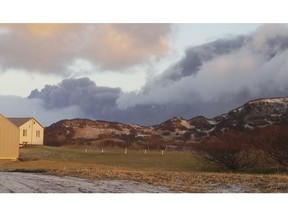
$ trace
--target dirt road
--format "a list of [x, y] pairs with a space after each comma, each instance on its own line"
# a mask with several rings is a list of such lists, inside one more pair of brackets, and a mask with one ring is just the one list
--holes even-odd
[[91, 181], [84, 179], [73, 177], [60, 177], [49, 175], [40, 174], [32, 173], [10, 172], [0, 172], [0, 193], [157, 193], [170, 192], [168, 188], [159, 186], [154, 186], [144, 183], [134, 181], [120, 180]]

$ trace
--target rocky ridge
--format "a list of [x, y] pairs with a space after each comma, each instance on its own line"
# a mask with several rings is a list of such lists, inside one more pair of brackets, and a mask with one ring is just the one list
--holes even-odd
[[211, 119], [206, 118], [202, 116], [198, 116], [188, 120], [180, 117], [175, 117], [160, 124], [148, 127], [141, 126], [133, 124], [124, 124], [116, 122], [98, 121], [94, 121], [87, 119], [82, 119], [62, 120], [53, 124], [45, 129], [45, 145], [65, 145], [74, 144], [104, 146], [108, 145], [117, 146], [137, 146], [140, 148], [150, 146], [150, 148], [162, 148], [168, 145], [188, 145], [192, 143], [198, 142], [207, 137], [214, 136], [225, 131], [234, 130], [242, 131], [265, 127], [269, 125], [277, 124], [284, 125], [288, 125], [288, 97], [270, 98], [253, 100], [248, 102], [241, 106], [226, 113]]

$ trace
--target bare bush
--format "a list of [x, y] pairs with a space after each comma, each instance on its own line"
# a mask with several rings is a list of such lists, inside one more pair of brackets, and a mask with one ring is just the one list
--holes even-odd
[[268, 157], [269, 158], [277, 162], [280, 166], [284, 166], [284, 167], [288, 165], [288, 126], [272, 125], [258, 131], [257, 135], [257, 139], [258, 147], [264, 151]]
[[254, 148], [252, 144], [252, 137], [246, 134], [238, 132], [228, 132], [221, 135], [216, 138], [215, 137], [195, 145], [195, 149], [201, 156], [207, 160], [217, 164], [222, 167], [226, 169], [234, 171], [253, 167], [258, 162], [257, 152]]

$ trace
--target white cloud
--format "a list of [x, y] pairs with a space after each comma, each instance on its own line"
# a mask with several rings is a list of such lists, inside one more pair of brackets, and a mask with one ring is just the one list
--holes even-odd
[[[288, 29], [287, 25], [265, 25], [247, 37], [241, 46], [236, 46], [228, 52], [222, 53], [218, 52], [229, 43], [231, 44], [231, 40], [223, 41], [217, 46], [205, 45], [193, 48], [196, 52], [187, 52], [186, 61], [180, 61], [180, 74], [175, 67], [160, 76], [160, 78], [153, 80], [144, 87], [143, 91], [139, 93], [123, 94], [117, 101], [119, 108], [123, 109], [140, 105], [150, 104], [163, 105], [171, 103], [192, 105], [204, 103], [220, 103], [226, 101], [233, 101], [243, 99], [243, 93], [247, 101], [258, 97], [277, 96], [282, 96], [287, 94], [288, 86], [287, 82], [288, 78], [288, 68], [287, 64], [288, 54]], [[200, 56], [199, 61], [196, 66], [185, 63], [191, 61], [199, 54]], [[187, 73], [181, 73], [182, 63], [185, 64]], [[205, 55], [213, 57], [206, 58]], [[189, 56], [190, 53], [194, 54]]]
[[168, 38], [171, 30], [171, 24], [8, 24], [2, 24], [2, 28], [10, 30], [7, 34], [1, 34], [0, 43], [0, 64], [5, 68], [11, 68], [24, 69], [28, 71], [35, 71], [43, 73], [49, 73], [64, 74], [67, 66], [76, 59], [84, 59], [89, 61], [98, 66], [103, 70], [109, 70], [122, 71], [135, 65], [143, 63], [148, 60], [151, 56], [160, 57], [164, 56], [169, 50], [170, 46]]
[[27, 97], [33, 89], [37, 88], [39, 89], [43, 88], [46, 84], [53, 84], [57, 83], [62, 79], [58, 76], [57, 76], [50, 74], [45, 75], [40, 73], [28, 73], [27, 71], [21, 70], [12, 69], [2, 70], [0, 68], [0, 95], [16, 95], [24, 97]]

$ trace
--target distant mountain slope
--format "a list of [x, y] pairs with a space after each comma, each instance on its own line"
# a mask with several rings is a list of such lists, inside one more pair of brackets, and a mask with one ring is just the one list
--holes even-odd
[[204, 138], [211, 136], [216, 136], [224, 131], [235, 130], [239, 130], [243, 131], [248, 130], [265, 127], [272, 124], [288, 125], [288, 97], [274, 98], [259, 99], [247, 102], [244, 105], [212, 119], [208, 119], [202, 116], [200, 116], [187, 120], [180, 117], [175, 117], [160, 124], [149, 127], [145, 127], [132, 124], [124, 124], [116, 122], [98, 121], [94, 121], [87, 119], [82, 119], [62, 120], [53, 124], [45, 129], [45, 145], [73, 145], [77, 144], [81, 145], [118, 146], [128, 146], [135, 145], [139, 147], [156, 147], [168, 145], [188, 145], [194, 142], [200, 141]]

